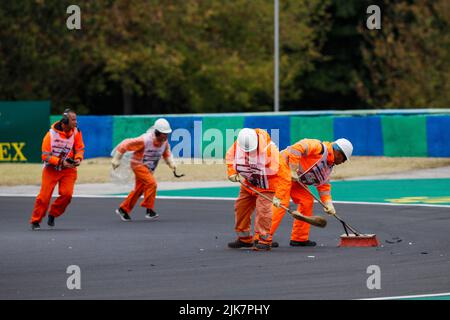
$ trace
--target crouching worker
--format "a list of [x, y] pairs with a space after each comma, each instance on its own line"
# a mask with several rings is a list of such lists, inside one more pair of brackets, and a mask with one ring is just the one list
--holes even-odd
[[[303, 139], [282, 151], [281, 161], [287, 163], [291, 171], [292, 179], [285, 193], [280, 196], [281, 204], [288, 207], [291, 197], [298, 206], [297, 211], [306, 216], [313, 216], [314, 197], [300, 185], [300, 183], [307, 187], [311, 185], [315, 186], [319, 193], [321, 200], [326, 206], [325, 212], [331, 215], [336, 213], [332, 200], [330, 178], [333, 169], [335, 165], [339, 165], [350, 159], [353, 150], [353, 146], [349, 140], [342, 138], [332, 142], [324, 142], [314, 139]], [[315, 246], [316, 242], [309, 240], [310, 224], [298, 220], [294, 220], [291, 235], [290, 246], [299, 247]], [[273, 237], [285, 213], [284, 209], [280, 207], [274, 207], [271, 234]]]
[[[280, 152], [265, 130], [244, 128], [240, 132], [236, 141], [227, 152], [226, 159], [229, 180], [233, 182], [242, 182], [238, 199], [235, 203], [235, 230], [238, 238], [233, 242], [229, 243], [228, 247], [236, 249], [253, 247], [254, 250], [270, 250], [272, 246], [270, 231], [272, 223], [272, 203], [280, 203], [279, 194], [284, 194], [290, 183], [290, 177], [289, 166], [280, 164]], [[251, 229], [251, 216], [256, 208], [255, 225], [255, 234], [252, 238]], [[258, 193], [262, 194], [270, 198], [273, 202], [267, 200]]]
[[49, 212], [47, 225], [51, 227], [55, 227], [55, 219], [63, 214], [71, 201], [77, 176], [77, 169], [84, 157], [84, 144], [81, 132], [77, 127], [77, 120], [76, 113], [70, 109], [66, 109], [61, 120], [53, 124], [51, 128], [44, 138], [42, 145], [42, 159], [44, 163], [44, 168], [42, 174], [42, 182], [40, 192], [37, 197], [35, 203], [30, 222], [32, 230], [39, 230], [41, 221], [45, 216], [50, 203], [55, 186], [58, 184], [59, 197], [52, 203]]
[[154, 206], [157, 188], [157, 183], [153, 173], [162, 157], [170, 168], [175, 172], [176, 168], [173, 159], [168, 141], [168, 136], [172, 131], [170, 125], [166, 119], [161, 118], [155, 121], [154, 125], [148, 129], [146, 133], [136, 138], [125, 139], [116, 148], [112, 161], [112, 166], [114, 170], [120, 166], [123, 155], [127, 152], [133, 152], [130, 164], [135, 176], [135, 188], [120, 205], [116, 212], [120, 216], [123, 221], [131, 221], [130, 214], [132, 210], [143, 193], [144, 199], [141, 203], [142, 207], [146, 208], [146, 213], [145, 217], [149, 219], [154, 219], [159, 216], [154, 210]]

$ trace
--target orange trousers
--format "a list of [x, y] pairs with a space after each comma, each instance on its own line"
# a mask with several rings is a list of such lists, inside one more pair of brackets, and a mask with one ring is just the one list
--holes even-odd
[[135, 175], [135, 187], [133, 191], [131, 191], [127, 198], [121, 203], [120, 207], [126, 212], [127, 212], [129, 215], [143, 193], [144, 195], [144, 199], [141, 203], [141, 206], [149, 209], [153, 209], [155, 201], [157, 188], [157, 183], [152, 173], [147, 166], [143, 165], [137, 165], [132, 167]]
[[42, 182], [40, 192], [37, 196], [30, 221], [31, 224], [36, 222], [40, 223], [45, 216], [50, 203], [55, 186], [58, 184], [58, 190], [59, 196], [52, 204], [49, 211], [49, 214], [55, 217], [62, 215], [71, 201], [73, 193], [75, 182], [77, 178], [77, 168], [71, 168], [63, 169], [59, 171], [50, 166], [44, 168], [42, 174]]
[[[272, 223], [272, 203], [264, 198], [241, 186], [239, 195], [235, 203], [235, 230], [239, 239], [243, 242], [250, 243], [254, 240], [251, 234], [251, 217], [256, 207], [255, 223], [254, 225], [255, 231], [255, 239], [264, 244], [271, 244], [270, 235], [270, 230]], [[265, 195], [272, 199], [275, 194], [272, 192], [264, 192]]]
[[[290, 190], [280, 199], [282, 204], [288, 208], [291, 196], [294, 202], [294, 203], [298, 204], [297, 209], [299, 212], [306, 216], [312, 216], [313, 212], [314, 198], [296, 182], [292, 182]], [[291, 235], [291, 240], [296, 241], [305, 241], [309, 240], [310, 224], [294, 219], [293, 224]], [[272, 237], [273, 237], [286, 212], [284, 209], [273, 206], [273, 210], [272, 225], [270, 233]]]

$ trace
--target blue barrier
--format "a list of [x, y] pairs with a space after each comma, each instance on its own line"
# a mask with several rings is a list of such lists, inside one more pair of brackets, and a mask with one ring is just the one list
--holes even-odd
[[371, 116], [367, 117], [336, 117], [334, 120], [334, 139], [345, 138], [351, 141], [354, 147], [353, 155], [381, 156], [384, 154], [383, 141], [381, 127], [381, 118], [377, 116]]
[[427, 136], [428, 156], [433, 157], [450, 157], [450, 116], [429, 116], [426, 120]]
[[[220, 131], [224, 131], [229, 127], [247, 127], [264, 129], [271, 133], [272, 139], [282, 150], [292, 143], [290, 137], [308, 135], [312, 132], [329, 134], [329, 140], [344, 137], [353, 142], [355, 156], [395, 156], [410, 155], [436, 157], [450, 157], [450, 116], [444, 113], [416, 116], [406, 115], [402, 117], [389, 115], [343, 115], [335, 117], [330, 116], [330, 122], [314, 122], [315, 117], [299, 117], [292, 115], [255, 115], [239, 114], [239, 120], [233, 121], [225, 125], [208, 115], [173, 115], [165, 116], [174, 131], [170, 137], [169, 142], [175, 157], [190, 158], [201, 158], [205, 147], [211, 144], [210, 140], [203, 141], [205, 131], [214, 128]], [[132, 121], [122, 121], [122, 116], [85, 116], [80, 115], [77, 120], [82, 131], [86, 146], [85, 158], [109, 156], [114, 142], [129, 136], [136, 136], [135, 131], [144, 132], [156, 117], [148, 116], [143, 120], [142, 116], [130, 117]], [[60, 115], [51, 117], [52, 120], [60, 120]], [[222, 117], [231, 117], [227, 113]], [[208, 119], [203, 127], [203, 120]], [[270, 131], [277, 128], [278, 132]], [[125, 136], [117, 137], [119, 133]], [[418, 134], [418, 138], [411, 137]]]
[[112, 149], [113, 117], [111, 116], [77, 116], [77, 123], [82, 133], [85, 146], [85, 158], [104, 157], [108, 157]]
[[[202, 158], [202, 117], [164, 117], [168, 120], [173, 131], [178, 130], [171, 134], [169, 141], [174, 157], [191, 158], [191, 157], [198, 158]], [[188, 144], [189, 140], [191, 144]]]
[[[244, 127], [251, 128], [258, 128], [267, 130], [271, 135], [272, 141], [276, 143], [280, 150], [285, 148], [290, 145], [290, 116], [272, 116], [268, 117], [264, 116], [249, 116], [244, 118]], [[279, 129], [278, 136], [277, 138], [276, 134], [271, 129]]]

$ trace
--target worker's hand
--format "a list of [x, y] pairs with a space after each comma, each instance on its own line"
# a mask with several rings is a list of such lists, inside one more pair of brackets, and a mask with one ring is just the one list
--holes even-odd
[[112, 165], [113, 170], [117, 169], [120, 165], [121, 162], [119, 161], [121, 160], [113, 159], [111, 163]]
[[278, 208], [281, 206], [281, 200], [278, 198], [274, 196], [272, 200], [273, 205]]
[[76, 167], [80, 165], [81, 164], [81, 160], [80, 159], [76, 159], [75, 161], [74, 159], [73, 166], [75, 166]]
[[294, 181], [299, 181], [298, 168], [297, 166], [291, 166], [290, 164], [291, 180]]
[[169, 157], [165, 159], [166, 163], [170, 169], [174, 172], [175, 172], [176, 168], [176, 166], [172, 156]]
[[241, 181], [240, 176], [237, 172], [236, 174], [231, 174], [233, 175], [228, 176], [228, 179], [232, 182], [237, 182]]
[[121, 163], [121, 159], [123, 155], [122, 153], [116, 151], [113, 158], [111, 162], [112, 166], [112, 167], [114, 170], [118, 168], [119, 167]]
[[336, 214], [336, 211], [331, 201], [328, 201], [324, 203], [325, 207], [324, 210], [327, 214], [332, 215]]

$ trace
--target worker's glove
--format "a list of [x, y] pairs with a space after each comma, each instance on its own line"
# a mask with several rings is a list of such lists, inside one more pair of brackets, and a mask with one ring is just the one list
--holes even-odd
[[336, 211], [331, 201], [328, 201], [324, 203], [325, 207], [324, 210], [327, 214], [332, 215], [336, 214]]
[[170, 156], [169, 157], [165, 159], [165, 161], [169, 168], [174, 172], [175, 172], [176, 168], [176, 166], [173, 159], [173, 156], [172, 155]]
[[272, 200], [273, 205], [278, 208], [280, 208], [281, 204], [281, 200], [278, 198], [274, 196]]
[[237, 172], [236, 174], [231, 174], [233, 175], [228, 176], [228, 179], [232, 182], [237, 182], [241, 181], [240, 176]]
[[116, 151], [113, 158], [111, 162], [112, 166], [112, 167], [114, 170], [118, 168], [120, 166], [122, 157], [123, 157], [123, 154], [117, 151]]
[[291, 176], [291, 180], [294, 181], [299, 181], [298, 168], [299, 167], [295, 167], [291, 166], [290, 168]]

